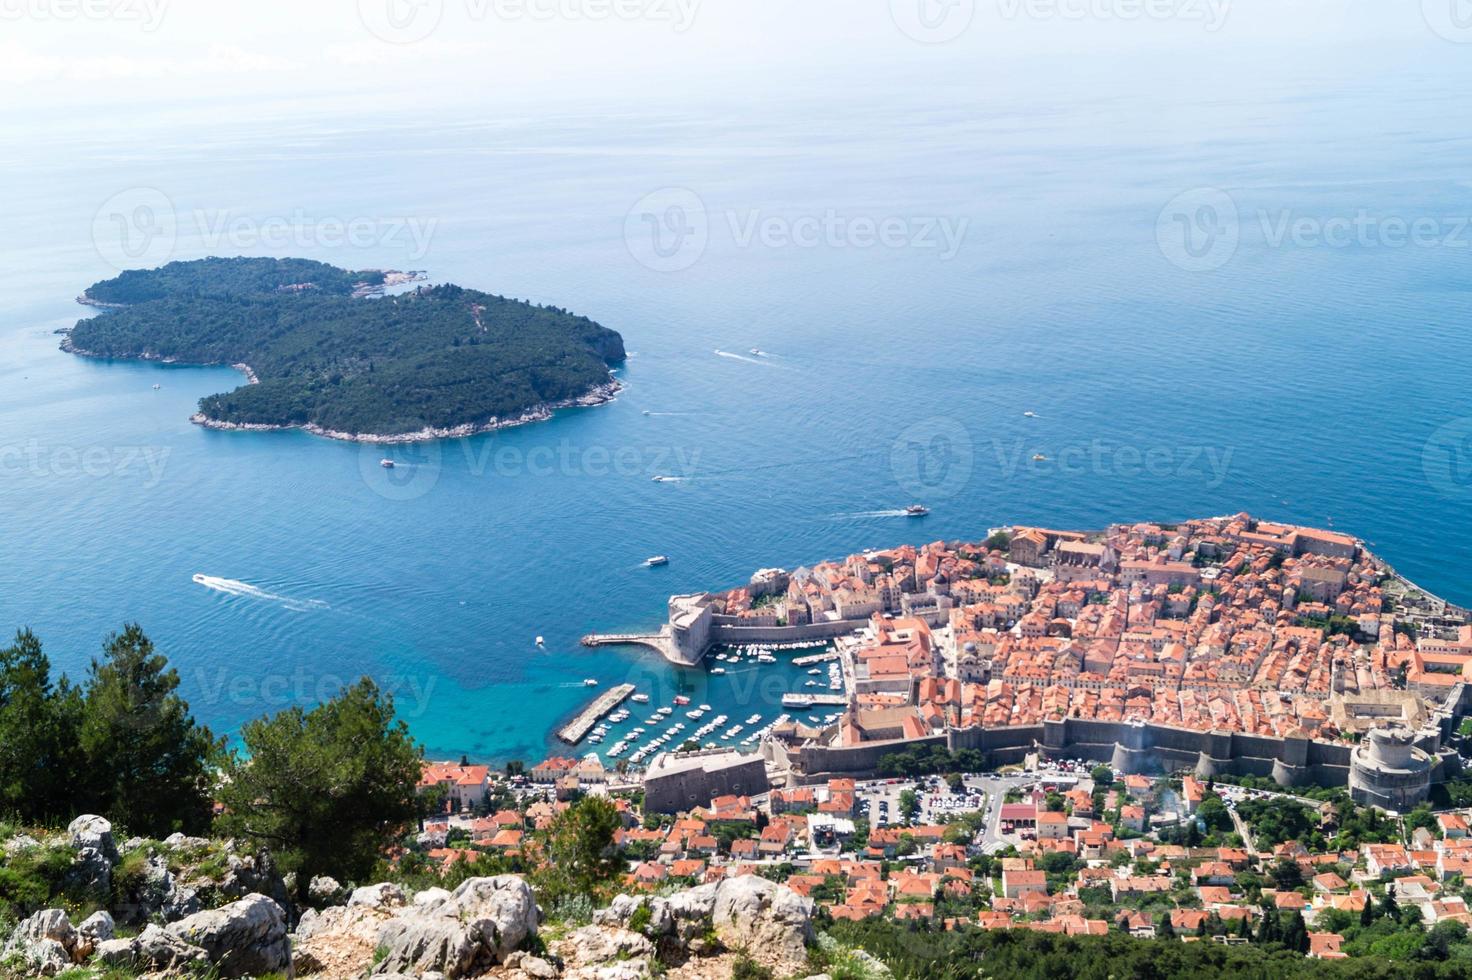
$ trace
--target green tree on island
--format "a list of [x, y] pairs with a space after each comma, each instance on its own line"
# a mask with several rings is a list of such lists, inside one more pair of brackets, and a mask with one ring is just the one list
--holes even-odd
[[323, 874], [358, 883], [370, 876], [384, 851], [413, 823], [420, 812], [416, 789], [421, 774], [422, 750], [411, 738], [404, 723], [395, 719], [392, 698], [366, 678], [309, 711], [296, 707], [250, 722], [241, 731], [244, 753], [231, 755], [220, 797], [226, 811], [221, 820], [222, 829], [268, 847], [286, 870], [297, 872], [298, 894], [305, 898], [312, 877]]
[[161, 837], [176, 831], [201, 834], [211, 826], [213, 802], [213, 768], [224, 746], [207, 728], [196, 723], [187, 704], [177, 693], [180, 678], [137, 624], [131, 624], [105, 642], [103, 659], [92, 661], [81, 714], [80, 747], [87, 760], [87, 777], [80, 782], [75, 800], [120, 824], [132, 834]]

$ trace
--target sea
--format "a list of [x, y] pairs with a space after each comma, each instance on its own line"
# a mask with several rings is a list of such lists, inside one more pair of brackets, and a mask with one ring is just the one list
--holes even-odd
[[[1402, 573], [1451, 601], [1472, 604], [1472, 230], [1464, 88], [1405, 63], [1374, 66], [1348, 58], [1342, 66], [1261, 60], [1206, 94], [1166, 73], [1113, 89], [1094, 75], [1034, 88], [995, 74], [983, 85], [934, 85], [914, 77], [755, 103], [733, 96], [697, 106], [576, 104], [495, 111], [320, 109], [282, 116], [37, 127], [1, 148], [5, 286], [0, 298], [0, 629], [33, 628], [59, 671], [80, 679], [109, 632], [138, 621], [175, 666], [195, 716], [232, 737], [252, 717], [318, 701], [365, 674], [379, 681], [431, 758], [529, 761], [568, 751], [552, 734], [600, 689], [631, 680], [652, 699], [627, 726], [681, 693], [736, 722], [777, 716], [782, 692], [805, 689], [809, 673], [788, 663], [679, 671], [639, 648], [582, 648], [581, 635], [657, 628], [671, 594], [734, 587], [762, 567], [792, 568], [868, 549], [981, 537], [1005, 523], [1081, 528], [1244, 512], [1358, 534]], [[61, 352], [58, 331], [91, 314], [74, 297], [118, 269], [210, 255], [299, 255], [354, 268], [395, 268], [585, 314], [623, 334], [629, 353], [616, 402], [473, 438], [397, 447], [363, 446], [292, 432], [211, 432], [188, 421], [199, 398], [243, 383], [233, 369], [88, 360]]]

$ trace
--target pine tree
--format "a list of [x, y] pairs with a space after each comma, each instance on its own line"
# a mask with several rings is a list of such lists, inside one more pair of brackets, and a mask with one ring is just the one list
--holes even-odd
[[1372, 925], [1375, 920], [1375, 904], [1372, 896], [1365, 896], [1365, 903], [1360, 916], [1360, 927], [1367, 928]]
[[83, 804], [121, 824], [130, 834], [163, 837], [176, 831], [199, 833], [210, 827], [213, 801], [212, 774], [224, 744], [193, 719], [187, 703], [177, 695], [180, 678], [136, 623], [106, 640], [103, 659], [92, 661], [82, 709], [80, 745], [87, 759], [88, 776], [80, 794]]
[[1162, 921], [1157, 931], [1158, 936], [1162, 938], [1173, 939], [1176, 935], [1169, 911], [1162, 913]]

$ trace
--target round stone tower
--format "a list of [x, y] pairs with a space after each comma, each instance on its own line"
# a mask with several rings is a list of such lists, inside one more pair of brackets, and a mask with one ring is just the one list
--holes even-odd
[[1378, 728], [1370, 731], [1351, 754], [1349, 786], [1352, 798], [1358, 802], [1400, 812], [1410, 810], [1427, 798], [1435, 760], [1426, 752], [1415, 745], [1415, 733], [1407, 729], [1393, 728]]

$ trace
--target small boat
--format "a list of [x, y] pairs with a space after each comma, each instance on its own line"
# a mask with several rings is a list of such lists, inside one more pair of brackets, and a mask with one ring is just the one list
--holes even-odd
[[809, 669], [807, 673], [810, 675], [819, 675], [823, 672], [817, 668]]
[[386, 458], [380, 459], [380, 467], [387, 469], [393, 469], [396, 465], [392, 459]]
[[1029, 418], [1036, 418], [1038, 417], [1036, 413], [1032, 411], [1027, 411], [1023, 413], [1024, 417]]
[[923, 505], [917, 504], [913, 504], [905, 508], [905, 514], [909, 517], [923, 517], [930, 513], [929, 509]]
[[643, 410], [642, 415], [646, 416], [650, 416], [652, 413], [648, 410]]
[[750, 349], [749, 353], [753, 356], [761, 357], [766, 356], [766, 353], [760, 349], [755, 347]]
[[160, 390], [162, 384], [156, 383], [152, 385], [152, 390]]
[[1043, 454], [1039, 453], [1032, 456], [1032, 461], [1037, 462], [1048, 461], [1048, 457]]
[[599, 683], [597, 679], [591, 678], [584, 678], [583, 684], [588, 687], [596, 687]]
[[656, 555], [647, 559], [645, 563], [647, 567], [655, 567], [669, 564], [669, 557], [662, 555]]
[[720, 676], [726, 673], [726, 669], [719, 667], [711, 669], [710, 674]]
[[631, 700], [636, 703], [648, 703], [650, 699], [649, 695], [641, 693], [637, 693], [631, 696]]
[[679, 706], [685, 706], [689, 704], [691, 699], [687, 696], [680, 695], [675, 697], [673, 700], [674, 705]]
[[697, 707], [703, 712], [708, 712], [712, 710], [712, 707], [708, 704], [702, 704]]
[[539, 647], [545, 647], [545, 640], [543, 636], [539, 635], [535, 639], [535, 645]]

